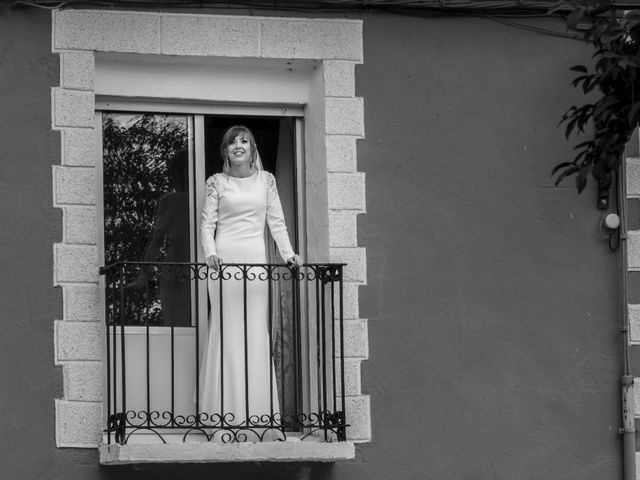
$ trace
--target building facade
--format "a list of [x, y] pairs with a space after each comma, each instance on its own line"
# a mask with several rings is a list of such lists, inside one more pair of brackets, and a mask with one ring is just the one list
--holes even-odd
[[[2, 403], [6, 410], [2, 478], [201, 478], [206, 475], [242, 478], [435, 478], [439, 479], [576, 478], [621, 478], [623, 467], [620, 384], [623, 367], [621, 320], [629, 303], [632, 341], [638, 341], [634, 271], [638, 269], [636, 196], [640, 195], [640, 164], [631, 158], [626, 188], [629, 199], [629, 256], [608, 249], [591, 189], [578, 196], [570, 182], [555, 188], [549, 174], [553, 166], [572, 157], [572, 146], [555, 126], [567, 107], [584, 101], [570, 86], [572, 65], [588, 62], [592, 51], [580, 41], [540, 33], [564, 29], [559, 19], [527, 20], [527, 30], [478, 17], [427, 18], [366, 11], [340, 13], [263, 11], [161, 10], [4, 9], [0, 16], [0, 95], [3, 155], [2, 304], [4, 312]], [[190, 115], [197, 150], [198, 123], [225, 116], [295, 118], [304, 173], [296, 184], [304, 204], [304, 254], [310, 262], [346, 262], [343, 289], [345, 411], [348, 425], [346, 442], [273, 442], [224, 445], [156, 444], [144, 447], [105, 447], [107, 389], [103, 291], [99, 270], [104, 263], [104, 212], [103, 115], [120, 111]]]

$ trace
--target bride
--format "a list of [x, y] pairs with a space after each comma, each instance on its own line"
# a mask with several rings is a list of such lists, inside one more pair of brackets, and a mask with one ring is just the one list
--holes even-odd
[[[224, 163], [223, 171], [208, 178], [206, 182], [206, 198], [202, 215], [201, 240], [207, 265], [218, 273], [209, 276], [208, 285], [211, 308], [208, 339], [200, 369], [200, 411], [208, 415], [213, 424], [223, 420], [218, 426], [247, 428], [268, 424], [279, 411], [274, 370], [270, 353], [268, 315], [268, 283], [258, 278], [266, 273], [263, 267], [248, 267], [244, 274], [242, 268], [225, 264], [263, 264], [267, 262], [265, 230], [267, 224], [282, 258], [289, 264], [301, 266], [301, 258], [293, 251], [288, 235], [274, 176], [262, 169], [253, 134], [245, 126], [234, 126], [227, 130], [221, 143], [221, 153]], [[255, 279], [242, 281], [247, 275]]]

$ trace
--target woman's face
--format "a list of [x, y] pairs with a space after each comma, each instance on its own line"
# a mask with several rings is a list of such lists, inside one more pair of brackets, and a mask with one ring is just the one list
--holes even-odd
[[232, 142], [227, 145], [226, 151], [227, 157], [231, 164], [239, 165], [250, 162], [251, 152], [251, 143], [248, 137], [243, 134], [239, 134]]

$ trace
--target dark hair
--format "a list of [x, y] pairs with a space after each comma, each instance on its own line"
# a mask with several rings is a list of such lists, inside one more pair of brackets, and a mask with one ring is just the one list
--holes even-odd
[[255, 139], [251, 131], [246, 127], [241, 125], [237, 125], [229, 128], [224, 135], [221, 144], [221, 156], [223, 161], [223, 165], [227, 166], [227, 155], [226, 151], [229, 144], [233, 142], [237, 136], [245, 136], [249, 141], [251, 150], [250, 155], [250, 160], [251, 166], [255, 165], [257, 154], [257, 149]]

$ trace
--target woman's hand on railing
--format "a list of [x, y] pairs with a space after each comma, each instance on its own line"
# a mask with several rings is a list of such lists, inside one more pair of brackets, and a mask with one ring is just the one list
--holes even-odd
[[287, 263], [289, 266], [296, 267], [301, 267], [303, 264], [302, 258], [298, 254], [294, 254], [293, 256], [288, 259], [287, 258]]
[[205, 261], [208, 266], [211, 267], [217, 272], [222, 264], [222, 259], [215, 255], [210, 255], [212, 256], [207, 257]]

